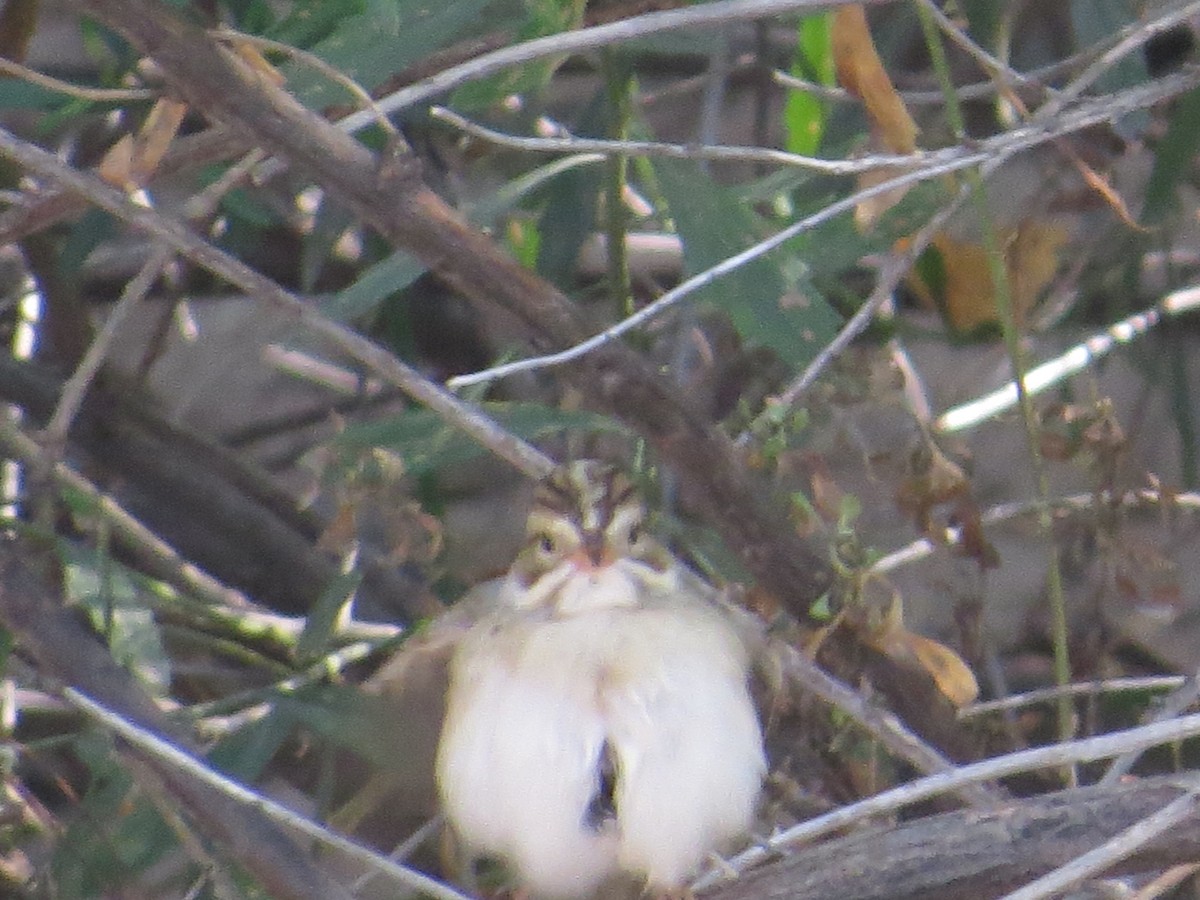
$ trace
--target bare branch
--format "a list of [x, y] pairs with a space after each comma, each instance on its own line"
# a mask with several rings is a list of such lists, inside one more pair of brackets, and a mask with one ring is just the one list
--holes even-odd
[[[195, 748], [191, 733], [170, 722], [143, 689], [114, 661], [108, 648], [66, 607], [52, 599], [28, 566], [28, 547], [11, 542], [0, 553], [0, 617], [26, 651], [33, 656], [41, 673], [71, 687], [73, 705], [84, 694], [144, 730], [163, 737], [163, 742], [175, 747]], [[319, 868], [257, 808], [242, 804], [159, 757], [122, 743], [117, 752], [129, 754], [152, 769], [164, 787], [208, 836], [222, 844], [234, 859], [259, 880], [270, 895], [284, 900], [349, 900], [349, 893]]]
[[[1009, 801], [990, 811], [966, 810], [923, 817], [899, 825], [872, 827], [785, 855], [782, 859], [706, 890], [703, 895], [710, 900], [827, 900], [831, 897], [853, 897], [857, 900], [961, 900], [966, 897], [994, 897], [1022, 885], [1092, 849], [1194, 789], [1194, 782], [1186, 777], [1160, 776], [1113, 786], [1076, 788], [1031, 798]], [[1113, 874], [1152, 873], [1169, 866], [1192, 862], [1200, 851], [1200, 821], [1191, 816], [1113, 866]]]
[[161, 92], [150, 89], [133, 89], [127, 88], [117, 89], [84, 87], [46, 75], [10, 59], [0, 57], [0, 72], [49, 90], [61, 93], [87, 101], [102, 102], [136, 101], [153, 99], [159, 96]]
[[216, 771], [201, 760], [94, 699], [79, 689], [68, 687], [62, 691], [65, 699], [129, 743], [162, 768], [169, 768], [218, 791], [239, 805], [257, 812], [290, 830], [295, 831], [370, 867], [390, 879], [399, 887], [419, 891], [439, 900], [469, 900], [465, 896], [449, 886], [408, 867], [400, 865], [368, 848], [349, 839]]
[[0, 129], [0, 153], [10, 157], [31, 172], [56, 181], [87, 198], [101, 208], [139, 228], [254, 297], [277, 305], [295, 316], [299, 322], [332, 343], [385, 380], [427, 406], [521, 470], [536, 478], [547, 474], [554, 465], [550, 459], [492, 422], [487, 416], [436, 385], [391, 354], [347, 328], [324, 317], [318, 311], [246, 265], [198, 237], [180, 223], [166, 217], [155, 210], [138, 205], [132, 199], [90, 175], [73, 170], [51, 154]]
[[103, 327], [94, 339], [71, 377], [64, 386], [57, 406], [43, 433], [44, 440], [52, 447], [61, 447], [89, 388], [119, 330], [152, 288], [161, 271], [174, 255], [168, 247], [159, 247], [152, 252], [139, 271], [126, 285], [117, 303], [111, 311]]
[[[1166, 722], [1143, 726], [1096, 737], [1081, 739], [1012, 753], [960, 767], [948, 773], [929, 776], [848, 805], [795, 826], [740, 854], [730, 862], [734, 870], [741, 871], [769, 857], [772, 853], [841, 829], [875, 815], [892, 812], [914, 803], [934, 797], [967, 784], [976, 784], [1026, 772], [1108, 758], [1136, 748], [1147, 748], [1200, 734], [1200, 713]], [[717, 876], [712, 876], [697, 884], [697, 889], [716, 882]]]
[[1132, 855], [1165, 832], [1195, 815], [1200, 786], [1194, 786], [1185, 794], [1177, 798], [1157, 812], [1141, 820], [1097, 848], [1079, 856], [1028, 885], [1007, 895], [1003, 900], [1040, 900], [1057, 895], [1090, 877], [1108, 870], [1117, 862]]
[[[526, 329], [538, 350], [568, 347], [582, 339], [586, 332], [577, 310], [563, 294], [518, 264], [485, 235], [467, 225], [420, 181], [418, 166], [409, 156], [394, 152], [381, 159], [257, 75], [201, 31], [180, 20], [172, 10], [127, 0], [79, 0], [79, 5], [117, 29], [157, 61], [182, 96], [266, 150], [313, 174], [323, 187], [397, 246], [414, 254], [450, 286], [487, 311], [500, 308]], [[702, 487], [703, 511], [757, 579], [803, 617], [814, 599], [826, 591], [831, 579], [826, 561], [791, 530], [781, 509], [754, 490], [729, 440], [641, 355], [620, 345], [610, 345], [565, 373], [593, 407], [614, 414], [637, 429], [686, 481]]]

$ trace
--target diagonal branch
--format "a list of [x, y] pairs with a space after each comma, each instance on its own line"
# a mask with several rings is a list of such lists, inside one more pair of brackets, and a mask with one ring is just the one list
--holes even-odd
[[[192, 736], [173, 724], [124, 670], [114, 661], [110, 653], [69, 609], [55, 602], [21, 557], [29, 550], [11, 542], [0, 551], [0, 619], [32, 656], [43, 674], [87, 693], [143, 728], [167, 736], [180, 746], [195, 750]], [[220, 791], [134, 748], [124, 746], [119, 752], [133, 756], [161, 779], [162, 785], [209, 837], [226, 846], [232, 857], [259, 879], [271, 897], [292, 900], [322, 900], [327, 897], [349, 900], [350, 894], [311, 862], [311, 858], [256, 809], [242, 806]]]
[[[155, 61], [187, 101], [259, 146], [312, 176], [330, 193], [397, 246], [413, 254], [452, 287], [483, 308], [502, 307], [526, 328], [533, 343], [540, 350], [562, 349], [584, 338], [584, 329], [568, 299], [549, 284], [521, 267], [485, 235], [470, 227], [421, 181], [418, 161], [395, 150], [382, 159], [272, 85], [164, 5], [130, 0], [80, 0], [79, 6], [123, 34]], [[708, 503], [708, 516], [759, 581], [802, 616], [832, 581], [826, 561], [796, 536], [779, 508], [762, 502], [742, 471], [731, 443], [642, 358], [624, 345], [611, 345], [566, 374], [594, 406], [618, 416], [643, 434]]]

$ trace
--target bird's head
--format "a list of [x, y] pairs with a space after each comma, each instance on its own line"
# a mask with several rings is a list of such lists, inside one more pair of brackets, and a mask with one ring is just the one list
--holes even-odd
[[[636, 604], [623, 601], [616, 583], [633, 577], [646, 578], [668, 571], [670, 561], [666, 551], [645, 529], [646, 510], [629, 479], [610, 465], [593, 460], [579, 460], [560, 467], [537, 486], [526, 530], [526, 542], [514, 568], [514, 576], [528, 589], [529, 607], [542, 606], [554, 613], [577, 612], [569, 587], [590, 584], [588, 609]], [[614, 589], [597, 591], [593, 588], [610, 582]]]

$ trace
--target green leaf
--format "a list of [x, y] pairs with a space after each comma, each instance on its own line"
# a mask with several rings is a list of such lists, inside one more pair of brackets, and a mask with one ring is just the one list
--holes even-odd
[[115, 234], [114, 220], [108, 213], [92, 207], [71, 227], [66, 239], [60, 246], [57, 262], [58, 274], [69, 281], [75, 280], [84, 261], [95, 248]]
[[107, 896], [110, 889], [136, 882], [138, 872], [143, 872], [174, 846], [174, 834], [142, 793], [133, 790], [131, 777], [115, 762], [109, 740], [89, 732], [73, 742], [74, 756], [88, 768], [87, 789], [79, 804], [79, 815], [71, 817], [70, 823], [55, 843], [52, 864], [55, 880], [55, 897], [66, 898]]
[[342, 0], [332, 3], [327, 0], [295, 0], [288, 5], [287, 15], [275, 25], [266, 31], [266, 36], [297, 47], [306, 48], [336, 32], [342, 21], [365, 12], [367, 4], [362, 0]]
[[[382, 301], [411, 285], [428, 269], [424, 264], [403, 251], [397, 251], [364, 271], [353, 283], [331, 297], [322, 301], [321, 310], [327, 317], [343, 322], [356, 320], [374, 311]], [[576, 182], [568, 173], [580, 168], [594, 169], [600, 157], [583, 153], [556, 160], [512, 180], [464, 211], [470, 220], [481, 228], [491, 228], [498, 218], [524, 200], [557, 180], [567, 182], [566, 191], [571, 196], [570, 212], [573, 221], [579, 220], [579, 203]], [[540, 239], [525, 249], [527, 256], [533, 256], [540, 251]], [[588, 177], [598, 183], [599, 175], [597, 171]], [[577, 251], [577, 244], [570, 256], [572, 263]], [[547, 232], [544, 227], [538, 229], [539, 237]], [[563, 231], [552, 231], [561, 237]]]
[[[370, 91], [399, 71], [459, 38], [484, 28], [500, 28], [504, 22], [490, 21], [482, 13], [493, 0], [455, 0], [447, 3], [431, 4], [421, 0], [369, 0], [363, 12], [343, 19], [331, 35], [311, 48], [312, 52]], [[345, 88], [329, 81], [327, 77], [300, 63], [289, 63], [281, 68], [288, 80], [288, 87], [300, 102], [314, 108], [347, 103], [351, 99]]]
[[272, 207], [249, 191], [241, 188], [234, 188], [222, 197], [221, 208], [231, 219], [235, 219], [246, 225], [262, 229], [274, 228], [278, 223], [278, 216]]
[[574, 154], [553, 161], [507, 182], [494, 192], [476, 203], [467, 207], [466, 212], [473, 223], [482, 228], [491, 227], [499, 217], [525, 199], [572, 170], [585, 167], [597, 167], [605, 158], [598, 154]]
[[[790, 71], [794, 76], [823, 85], [833, 85], [835, 77], [831, 38], [831, 13], [806, 17], [799, 23], [796, 55]], [[785, 148], [792, 153], [809, 156], [814, 155], [820, 147], [828, 111], [828, 103], [805, 91], [791, 89], [784, 108]]]
[[1194, 89], [1175, 101], [1166, 133], [1157, 145], [1154, 164], [1147, 187], [1142, 223], [1148, 225], [1158, 224], [1178, 203], [1177, 188], [1181, 179], [1190, 169], [1200, 142], [1200, 89]]
[[233, 778], [249, 783], [256, 780], [294, 730], [295, 724], [292, 716], [274, 707], [266, 715], [256, 719], [221, 740], [208, 755], [208, 761], [215, 768]]
[[355, 222], [355, 218], [343, 207], [331, 201], [327, 194], [321, 200], [311, 232], [304, 237], [301, 253], [300, 270], [301, 289], [310, 293], [316, 284], [325, 265], [333, 254], [334, 249], [342, 237]]
[[343, 612], [354, 596], [362, 580], [362, 572], [354, 570], [340, 574], [331, 580], [306, 618], [305, 625], [296, 645], [296, 657], [302, 661], [310, 661], [326, 651]]
[[112, 654], [118, 663], [130, 669], [158, 693], [166, 693], [170, 683], [171, 661], [164, 647], [158, 623], [148, 603], [144, 602], [136, 585], [127, 572], [111, 559], [106, 559], [97, 551], [61, 540], [59, 547], [64, 560], [65, 595], [86, 612], [94, 628], [107, 639]]
[[[459, 108], [483, 108], [499, 102], [509, 95], [529, 93], [545, 86], [567, 56], [558, 56], [530, 62], [523, 65], [511, 67], [492, 77], [464, 85], [453, 93], [451, 104]], [[513, 43], [573, 30], [583, 25], [583, 15], [586, 4], [585, 0], [525, 0], [526, 19]]]
[[[546, 204], [539, 219], [538, 228], [541, 237], [537, 260], [537, 272], [554, 284], [572, 284], [580, 246], [595, 228], [598, 200], [604, 184], [604, 166], [584, 166], [559, 173], [549, 184], [545, 192]], [[579, 134], [609, 134], [609, 111], [605, 89], [601, 86], [592, 96], [577, 117], [575, 128]]]
[[426, 266], [410, 255], [402, 251], [398, 251], [366, 269], [351, 285], [321, 302], [320, 307], [324, 315], [341, 323], [357, 319], [375, 310], [382, 301], [412, 284], [426, 271]]
[[[697, 293], [697, 298], [714, 304], [728, 314], [744, 340], [768, 346], [790, 365], [805, 365], [836, 333], [840, 319], [806, 278], [806, 267], [797, 259], [786, 277], [779, 263], [780, 251], [765, 257], [761, 257], [720, 278]], [[735, 195], [715, 183], [690, 161], [656, 160], [653, 167], [683, 243], [686, 274], [692, 276], [742, 251], [759, 239], [760, 222]]]
[[0, 109], [21, 109], [54, 110], [61, 108], [66, 104], [67, 98], [63, 93], [46, 88], [18, 79], [0, 79]]

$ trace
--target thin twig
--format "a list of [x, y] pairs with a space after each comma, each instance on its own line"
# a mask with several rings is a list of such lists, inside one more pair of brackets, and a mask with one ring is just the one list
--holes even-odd
[[640, 310], [594, 336], [560, 352], [525, 359], [448, 379], [447, 385], [455, 389], [496, 380], [522, 372], [539, 370], [572, 362], [652, 320], [694, 293], [752, 261], [761, 257], [793, 238], [853, 209], [864, 200], [934, 176], [930, 173], [945, 174], [979, 163], [981, 158], [969, 157], [913, 173], [908, 173], [862, 190], [833, 203], [779, 231], [770, 237], [687, 279]]
[[1172, 891], [1200, 871], [1200, 864], [1181, 864], [1173, 866], [1139, 887], [1139, 889], [1129, 896], [1128, 900], [1156, 900]]
[[1069, 103], [1079, 96], [1128, 54], [1138, 49], [1155, 36], [1184, 22], [1200, 12], [1200, 2], [1192, 2], [1174, 9], [1168, 9], [1158, 18], [1132, 23], [1117, 33], [1114, 44], [1088, 67], [1035, 112], [1033, 118], [1041, 120], [1053, 118]]
[[117, 89], [84, 87], [46, 75], [12, 60], [0, 57], [0, 73], [4, 73], [52, 91], [65, 94], [79, 99], [96, 102], [113, 102], [134, 101], [154, 99], [160, 96], [160, 92], [152, 89]]
[[990, 701], [979, 702], [959, 710], [958, 717], [962, 719], [974, 718], [996, 712], [1008, 711], [1057, 699], [1064, 695], [1073, 697], [1102, 695], [1112, 693], [1169, 690], [1178, 688], [1188, 680], [1181, 676], [1146, 676], [1103, 679], [1083, 682], [1073, 682], [1067, 685], [1042, 688]]
[[[948, 38], [978, 62], [983, 70], [1000, 83], [999, 87], [1003, 94], [1011, 90], [1009, 82], [1027, 86], [1033, 86], [1052, 92], [1044, 84], [1014, 69], [976, 43], [960, 28], [931, 0], [918, 0]], [[940, 95], [945, 101], [946, 95], [944, 88]], [[963, 97], [955, 91], [955, 97]]]
[[[440, 831], [444, 825], [443, 816], [437, 815], [426, 822], [411, 835], [393, 849], [388, 858], [397, 862], [403, 861], [409, 857], [423, 844], [428, 841]], [[378, 871], [368, 871], [355, 880], [352, 887], [356, 894], [360, 892], [371, 882], [379, 876]]]
[[[248, 627], [257, 633], [272, 634], [293, 641], [302, 633], [305, 623], [304, 618], [283, 616], [260, 607], [240, 592], [225, 585], [178, 555], [174, 549], [83, 476], [62, 462], [52, 460], [46, 449], [11, 422], [0, 417], [0, 446], [5, 454], [40, 472], [46, 472], [59, 488], [87, 499], [94, 514], [104, 520], [156, 576], [208, 604], [206, 616], [235, 624], [244, 631]], [[381, 640], [393, 636], [395, 627], [370, 623], [348, 622], [338, 632], [339, 638], [349, 640]]]
[[[340, 676], [349, 667], [377, 652], [388, 642], [395, 643], [404, 632], [397, 626], [389, 626], [377, 641], [360, 641], [327, 653], [303, 671], [259, 688], [253, 688], [200, 703], [193, 703], [182, 711], [194, 722], [232, 716], [254, 706], [268, 707], [270, 701], [282, 695], [292, 694], [309, 685]], [[238, 727], [246, 723], [243, 719], [238, 722]], [[258, 718], [252, 714], [246, 718]], [[212, 727], [207, 730], [211, 737]]]
[[[805, 368], [803, 372], [778, 395], [776, 402], [786, 408], [795, 405], [815, 382], [820, 375], [870, 324], [878, 312], [894, 295], [895, 289], [916, 260], [946, 223], [959, 209], [966, 196], [965, 190], [961, 192], [942, 208], [915, 234], [910, 238], [903, 249], [889, 254], [880, 267], [872, 293], [833, 339], [814, 358]], [[749, 440], [759, 422], [757, 419], [738, 439], [740, 445]], [[771, 413], [767, 410], [759, 419]]]
[[[574, 30], [531, 40], [487, 53], [404, 88], [378, 101], [377, 106], [387, 115], [434, 98], [471, 81], [480, 79], [513, 66], [543, 58], [595, 49], [672, 29], [709, 27], [735, 21], [749, 21], [788, 12], [814, 13], [839, 5], [840, 0], [717, 0], [709, 3], [635, 16], [608, 24]], [[359, 112], [338, 121], [337, 126], [350, 134], [372, 122], [371, 113]], [[889, 0], [866, 0], [872, 4]]]
[[[952, 762], [910, 730], [892, 713], [868, 701], [865, 697], [829, 675], [792, 646], [786, 645], [781, 648], [784, 673], [802, 690], [818, 697], [847, 715], [861, 726], [887, 750], [925, 774], [950, 773], [956, 769]], [[974, 784], [967, 784], [958, 793], [969, 805], [981, 808], [992, 806], [1003, 797], [999, 792]]]
[[57, 406], [43, 431], [43, 439], [50, 448], [61, 448], [65, 443], [67, 436], [87, 392], [118, 332], [146, 297], [162, 270], [174, 256], [174, 250], [161, 244], [150, 255], [137, 273], [125, 286], [118, 301], [111, 311], [101, 330], [92, 341], [76, 369], [62, 389]]
[[676, 144], [654, 141], [581, 138], [565, 132], [553, 137], [516, 136], [481, 125], [445, 107], [435, 106], [430, 109], [430, 117], [450, 124], [466, 133], [503, 147], [542, 153], [601, 153], [609, 156], [626, 155], [707, 161], [725, 161], [765, 163], [811, 170], [829, 175], [851, 175], [883, 169], [920, 169], [964, 153], [959, 147], [945, 152], [904, 154], [880, 154], [844, 160], [829, 160], [801, 155], [765, 147], [703, 144]]
[[[809, 93], [816, 97], [837, 102], [862, 103], [859, 98], [845, 89], [823, 85], [802, 79], [781, 70], [772, 70], [773, 80], [784, 87]], [[941, 106], [946, 102], [944, 93], [937, 90], [898, 90], [897, 95], [909, 106]], [[994, 96], [1002, 90], [993, 80], [955, 86], [955, 94], [962, 100], [976, 100]], [[1078, 64], [1078, 57], [1074, 57], [1021, 75], [1025, 83], [1042, 87], [1044, 80], [1064, 71], [1070, 71], [1072, 64]]]
[[255, 166], [264, 159], [266, 154], [261, 149], [253, 149], [229, 166], [217, 179], [187, 200], [183, 206], [184, 215], [190, 222], [197, 223], [204, 222], [213, 216], [223, 198], [232, 190], [249, 178]]
[[353, 79], [315, 54], [287, 43], [238, 31], [227, 26], [223, 26], [209, 31], [216, 40], [232, 44], [243, 43], [263, 49], [276, 51], [287, 55], [312, 68], [348, 92], [357, 102], [365, 113], [374, 113], [374, 123], [386, 134], [392, 137], [399, 137], [399, 132], [375, 102], [370, 93]]
[[[1147, 333], [1166, 319], [1200, 309], [1200, 285], [1193, 285], [1169, 293], [1153, 307], [1125, 318], [1044, 363], [1029, 369], [1024, 376], [1025, 391], [1031, 396], [1036, 396], [1085, 369], [1117, 347]], [[954, 433], [972, 428], [1009, 410], [1018, 403], [1016, 383], [1010, 380], [1003, 386], [983, 396], [948, 410], [936, 419], [933, 430], [943, 433]]]
[[[1115, 496], [1108, 491], [1072, 495], [1050, 499], [1051, 508], [1087, 509], [1097, 504], [1116, 504], [1124, 506], [1166, 504], [1172, 507], [1200, 509], [1200, 493], [1189, 492], [1164, 496], [1151, 488], [1124, 492]], [[927, 538], [922, 538], [880, 557], [871, 567], [871, 571], [887, 572], [928, 557], [940, 546], [952, 545], [959, 535], [949, 528], [945, 533], [946, 545], [936, 545]], [[999, 504], [985, 511], [980, 518], [984, 525], [993, 524], [1037, 512], [1041, 504], [1039, 499]]]
[[[1145, 719], [1146, 723], [1161, 722], [1180, 715], [1200, 698], [1200, 672], [1195, 672], [1152, 709], [1151, 715]], [[1130, 771], [1141, 755], [1141, 751], [1131, 751], [1115, 759], [1098, 783], [1103, 786], [1117, 783]]]
[[[1033, 471], [1037, 497], [1043, 502], [1038, 515], [1039, 528], [1046, 544], [1047, 564], [1046, 573], [1048, 601], [1050, 607], [1055, 679], [1060, 686], [1070, 682], [1066, 608], [1058, 546], [1054, 538], [1050, 510], [1048, 473], [1038, 438], [1037, 425], [1033, 403], [1025, 385], [1025, 374], [1028, 368], [1026, 352], [1020, 339], [1018, 311], [1015, 307], [1008, 268], [995, 223], [985, 181], [989, 168], [981, 166], [966, 170], [965, 178], [976, 213], [991, 284], [991, 293], [1009, 359], [1025, 432], [1028, 457]], [[936, 77], [946, 97], [946, 117], [956, 140], [963, 141], [967, 136], [965, 118], [960, 102], [954, 93], [949, 64], [936, 19], [942, 14], [930, 0], [918, 0], [917, 13]], [[1060, 697], [1057, 718], [1060, 740], [1068, 740], [1074, 733], [1073, 707], [1068, 697]], [[1072, 768], [1067, 774], [1072, 785], [1078, 776]]]

